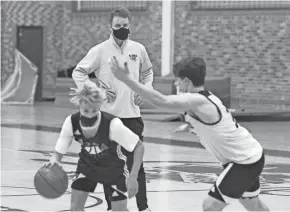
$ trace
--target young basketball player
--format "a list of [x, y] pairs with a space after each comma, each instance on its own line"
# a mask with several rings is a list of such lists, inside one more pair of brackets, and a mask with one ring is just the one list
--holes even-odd
[[[126, 57], [130, 60], [129, 65], [136, 81], [142, 81], [143, 84], [149, 87], [152, 87], [153, 79], [153, 70], [151, 62], [145, 47], [140, 43], [132, 40], [131, 36], [130, 27], [133, 25], [131, 21], [132, 17], [130, 11], [124, 7], [120, 7], [113, 10], [110, 14], [108, 25], [108, 30], [110, 27], [110, 35], [109, 39], [92, 47], [86, 55], [77, 65], [72, 74], [72, 78], [77, 86], [81, 86], [85, 82], [89, 82], [94, 83], [89, 79], [89, 75], [93, 72], [98, 80], [106, 88], [107, 100], [103, 105], [101, 110], [119, 117], [123, 124], [140, 137], [140, 140], [143, 140], [143, 135], [144, 125], [140, 111], [140, 106], [144, 100], [140, 96], [133, 92], [126, 86], [115, 78], [110, 71], [108, 60], [111, 56], [117, 55]], [[139, 211], [150, 211], [148, 205], [146, 183], [146, 174], [142, 163], [139, 173], [138, 178], [139, 191], [136, 196], [136, 201]], [[111, 204], [107, 197], [107, 196], [111, 195], [105, 185], [104, 188], [109, 211], [111, 208]], [[128, 164], [132, 163], [132, 155], [128, 155]]]
[[132, 79], [126, 63], [124, 65], [119, 63], [115, 56], [111, 60], [111, 68], [115, 76], [126, 84], [134, 91], [157, 107], [172, 110], [179, 112], [185, 112], [185, 121], [194, 128], [194, 132], [198, 135], [202, 144], [209, 152], [213, 153], [216, 157], [223, 165], [224, 169], [209, 192], [203, 203], [203, 211], [218, 211], [223, 209], [233, 200], [238, 199], [247, 210], [262, 211], [268, 211], [267, 206], [259, 199], [260, 187], [259, 177], [263, 169], [265, 161], [262, 147], [258, 141], [243, 127], [237, 123], [228, 110], [223, 104], [220, 99], [204, 88], [204, 84], [206, 73], [206, 66], [203, 58], [186, 58], [177, 63], [174, 67], [174, 73], [176, 77], [176, 81], [175, 85], [179, 87], [182, 94], [166, 96], [154, 90], [146, 87]]
[[[95, 86], [90, 87], [86, 84], [81, 88], [75, 89], [71, 94], [75, 96], [70, 100], [80, 108], [78, 112], [67, 117], [64, 123], [58, 140], [55, 147], [55, 152], [48, 165], [52, 165], [56, 163], [60, 163], [63, 156], [67, 151], [73, 140], [78, 141], [81, 145], [81, 150], [76, 172], [78, 173], [72, 184], [71, 205], [71, 211], [83, 211], [89, 193], [94, 191], [98, 183], [102, 183], [111, 189], [112, 211], [127, 211], [127, 197], [132, 198], [138, 191], [138, 185], [137, 178], [140, 167], [142, 163], [144, 151], [144, 147], [138, 136], [126, 127], [125, 127], [120, 119], [108, 113], [100, 111], [105, 95], [101, 89]], [[127, 167], [127, 156], [129, 152], [133, 152], [133, 163], [132, 167]]]

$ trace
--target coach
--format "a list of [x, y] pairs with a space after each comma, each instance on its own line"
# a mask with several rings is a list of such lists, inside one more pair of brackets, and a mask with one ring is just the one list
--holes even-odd
[[[139, 81], [152, 88], [153, 76], [152, 65], [145, 48], [142, 44], [129, 39], [130, 30], [129, 30], [131, 18], [130, 12], [125, 8], [118, 8], [111, 12], [110, 17], [110, 28], [111, 34], [109, 39], [91, 48], [87, 54], [78, 64], [74, 70], [72, 76], [74, 81], [78, 87], [90, 80], [88, 76], [90, 73], [94, 72], [99, 82], [107, 91], [107, 102], [103, 104], [101, 110], [119, 117], [127, 127], [139, 136], [142, 141], [142, 136], [144, 125], [140, 114], [140, 110], [139, 106], [143, 101], [141, 97], [135, 93], [122, 82], [121, 82], [115, 78], [110, 69], [108, 60], [113, 56], [121, 57], [128, 62], [129, 70], [132, 70], [132, 75], [135, 80]], [[139, 191], [136, 196], [137, 204], [139, 211], [149, 210], [147, 203], [146, 179], [143, 165], [142, 163], [138, 176]], [[112, 209], [108, 196], [109, 189], [105, 188], [106, 199], [108, 203], [108, 210]], [[132, 164], [133, 156], [129, 155], [127, 160], [129, 168]]]

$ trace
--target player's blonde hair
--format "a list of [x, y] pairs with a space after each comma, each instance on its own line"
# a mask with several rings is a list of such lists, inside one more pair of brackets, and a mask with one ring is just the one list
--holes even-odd
[[84, 101], [91, 105], [104, 101], [106, 97], [105, 93], [103, 89], [95, 85], [85, 83], [82, 87], [78, 88], [71, 88], [70, 96], [75, 96], [71, 98], [70, 102], [78, 106], [80, 105], [82, 101]]

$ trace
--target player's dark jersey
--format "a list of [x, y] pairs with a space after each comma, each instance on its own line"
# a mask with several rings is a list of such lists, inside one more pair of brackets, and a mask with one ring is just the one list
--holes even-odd
[[125, 161], [126, 162], [128, 151], [114, 141], [110, 139], [110, 124], [112, 120], [117, 117], [105, 112], [101, 112], [101, 119], [97, 133], [92, 138], [86, 138], [83, 133], [83, 130], [80, 124], [80, 112], [71, 115], [71, 122], [73, 127], [74, 139], [82, 144], [82, 148], [85, 148], [88, 153], [93, 154], [98, 158], [103, 165], [107, 165], [109, 166], [113, 165], [117, 167], [124, 166]]
[[102, 183], [110, 182], [122, 175], [126, 177], [130, 174], [126, 163], [128, 154], [129, 152], [133, 152], [139, 140], [139, 137], [126, 127], [125, 127], [120, 119], [110, 114], [104, 112], [100, 112], [99, 117], [95, 124], [91, 127], [83, 127], [80, 123], [80, 113], [78, 112], [67, 117], [62, 127], [55, 149], [58, 153], [62, 154], [66, 153], [73, 140], [78, 141], [81, 145], [81, 151], [79, 154], [80, 158], [78, 162], [77, 171], [92, 179]]

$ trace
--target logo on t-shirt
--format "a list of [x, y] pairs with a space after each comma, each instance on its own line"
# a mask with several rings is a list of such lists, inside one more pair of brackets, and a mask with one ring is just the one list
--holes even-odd
[[136, 61], [137, 57], [137, 55], [135, 54], [129, 54], [129, 58], [134, 61]]

